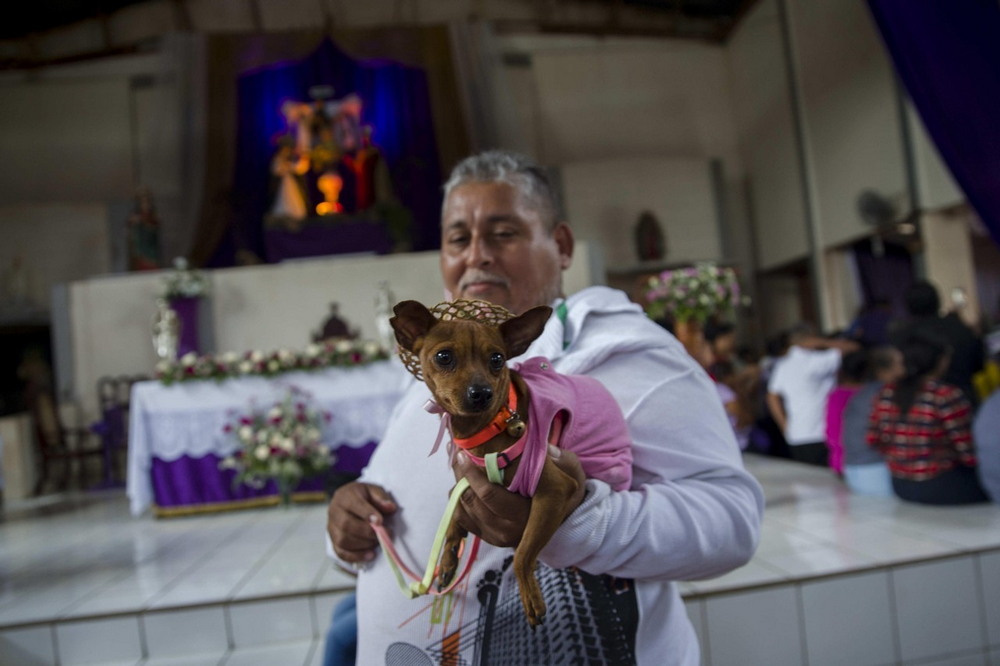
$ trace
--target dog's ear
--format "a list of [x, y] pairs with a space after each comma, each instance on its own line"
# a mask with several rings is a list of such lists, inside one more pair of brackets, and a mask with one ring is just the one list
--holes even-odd
[[537, 306], [520, 315], [509, 320], [500, 325], [499, 329], [506, 345], [508, 358], [516, 357], [523, 353], [542, 332], [552, 312], [552, 308], [548, 306]]
[[422, 337], [437, 323], [437, 319], [422, 303], [411, 300], [401, 302], [394, 306], [393, 311], [395, 316], [390, 319], [390, 323], [395, 333], [396, 340], [402, 348], [415, 353], [414, 344]]

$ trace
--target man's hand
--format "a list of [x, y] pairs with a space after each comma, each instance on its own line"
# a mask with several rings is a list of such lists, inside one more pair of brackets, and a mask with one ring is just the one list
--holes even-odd
[[[467, 478], [471, 486], [463, 494], [455, 512], [456, 518], [463, 528], [495, 546], [506, 547], [516, 547], [520, 541], [529, 515], [531, 500], [489, 481], [484, 470], [470, 461], [467, 456], [460, 452], [453, 468], [456, 479]], [[548, 458], [562, 471], [577, 480], [579, 487], [569, 503], [568, 516], [583, 501], [585, 494], [585, 475], [577, 457], [574, 453], [549, 445]]]
[[379, 486], [358, 482], [352, 482], [341, 487], [334, 494], [328, 507], [328, 522], [327, 529], [336, 555], [347, 563], [361, 563], [371, 561], [375, 556], [375, 552], [378, 542], [371, 524], [381, 524], [386, 516], [395, 513], [398, 507], [385, 490]]

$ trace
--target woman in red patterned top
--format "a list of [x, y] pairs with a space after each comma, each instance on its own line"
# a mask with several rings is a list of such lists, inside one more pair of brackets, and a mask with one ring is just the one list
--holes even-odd
[[938, 381], [950, 360], [950, 351], [946, 343], [924, 332], [914, 332], [899, 344], [904, 358], [905, 373], [902, 378], [883, 387], [877, 396], [869, 420], [867, 443], [881, 452], [885, 458], [892, 476], [893, 490], [903, 500], [928, 504], [964, 504], [989, 501], [979, 483], [975, 470], [977, 462], [971, 432], [972, 406], [960, 388]]

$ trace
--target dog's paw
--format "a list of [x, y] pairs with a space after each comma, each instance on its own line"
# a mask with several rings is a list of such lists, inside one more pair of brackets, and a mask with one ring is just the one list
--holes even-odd
[[437, 574], [439, 589], [444, 589], [450, 584], [456, 574], [459, 562], [460, 542], [451, 547], [447, 544], [440, 561]]
[[529, 584], [520, 586], [520, 596], [526, 617], [532, 629], [544, 623], [546, 612], [546, 606], [539, 586], [532, 576]]

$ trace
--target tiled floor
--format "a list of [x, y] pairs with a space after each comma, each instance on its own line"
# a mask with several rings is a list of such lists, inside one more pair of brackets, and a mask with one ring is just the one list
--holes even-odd
[[[225, 665], [289, 664], [318, 665], [324, 631], [334, 603], [353, 581], [326, 561], [323, 543], [325, 506], [316, 504], [167, 519], [131, 518], [123, 491], [102, 491], [7, 506], [0, 528], [0, 664]], [[705, 664], [747, 663], [747, 643], [758, 630], [747, 630], [747, 616], [766, 617], [770, 630], [784, 625], [795, 640], [777, 641], [772, 632], [764, 649], [772, 663], [838, 663], [825, 647], [837, 631], [817, 631], [814, 620], [837, 609], [836, 626], [859, 637], [880, 627], [896, 638], [883, 640], [884, 631], [856, 648], [869, 659], [839, 663], [991, 663], [1000, 653], [1000, 507], [992, 505], [952, 508], [920, 507], [890, 499], [853, 496], [827, 471], [758, 456], [747, 456], [747, 466], [763, 483], [768, 501], [760, 547], [751, 564], [720, 578], [681, 585], [705, 648]], [[943, 588], [913, 584], [927, 593], [907, 604], [908, 582], [928, 576], [978, 601], [969, 636], [933, 633], [939, 618], [960, 615], [969, 609], [940, 602]], [[934, 661], [932, 644], [946, 646], [955, 659]], [[854, 595], [867, 599], [859, 616]], [[937, 599], [931, 611], [922, 598]]]

